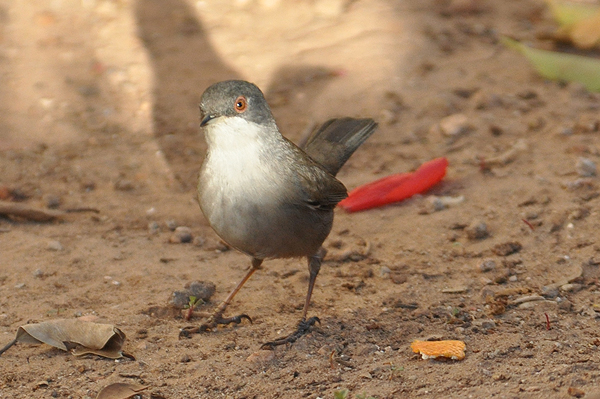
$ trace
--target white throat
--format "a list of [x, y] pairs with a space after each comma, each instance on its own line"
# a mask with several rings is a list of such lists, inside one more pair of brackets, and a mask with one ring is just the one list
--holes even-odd
[[205, 172], [210, 174], [214, 178], [213, 182], [220, 185], [222, 190], [227, 191], [235, 186], [239, 192], [257, 189], [256, 185], [264, 186], [265, 184], [270, 185], [268, 180], [271, 175], [268, 165], [260, 160], [264, 158], [265, 133], [258, 124], [249, 122], [242, 118], [234, 117], [221, 117], [208, 125], [205, 132], [208, 145], [208, 155], [204, 166]]

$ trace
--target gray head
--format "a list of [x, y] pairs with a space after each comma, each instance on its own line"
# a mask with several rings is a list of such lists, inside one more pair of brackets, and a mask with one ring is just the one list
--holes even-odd
[[201, 127], [209, 124], [211, 120], [220, 117], [240, 117], [250, 122], [261, 124], [265, 124], [274, 123], [273, 116], [261, 90], [255, 85], [246, 81], [236, 80], [229, 80], [216, 83], [206, 89], [202, 96], [200, 104]]

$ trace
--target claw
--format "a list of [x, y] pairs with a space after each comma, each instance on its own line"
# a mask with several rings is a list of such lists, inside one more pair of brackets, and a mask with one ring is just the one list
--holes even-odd
[[320, 319], [315, 316], [308, 319], [309, 320], [302, 319], [298, 325], [296, 331], [289, 335], [283, 338], [268, 342], [262, 345], [260, 349], [267, 350], [273, 350], [277, 346], [294, 343], [298, 339], [307, 333], [311, 327], [317, 323], [321, 324]]
[[179, 339], [186, 338], [191, 338], [192, 333], [193, 334], [196, 334], [200, 332], [200, 330], [198, 327], [194, 327], [190, 326], [189, 327], [185, 327], [180, 330], [179, 335]]
[[253, 323], [252, 319], [247, 315], [245, 314], [241, 314], [239, 315], [227, 318], [223, 318], [218, 321], [217, 324], [223, 325], [227, 325], [232, 323], [239, 324], [240, 324], [243, 319], [247, 319], [251, 324]]
[[179, 334], [179, 338], [189, 338], [193, 334], [197, 334], [203, 332], [211, 331], [219, 325], [228, 325], [232, 323], [236, 324], [240, 324], [243, 319], [247, 319], [251, 324], [253, 322], [251, 318], [245, 314], [241, 314], [236, 316], [225, 318], [221, 316], [223, 315], [215, 312], [209, 319], [206, 323], [204, 323], [198, 327], [188, 327], [182, 328]]

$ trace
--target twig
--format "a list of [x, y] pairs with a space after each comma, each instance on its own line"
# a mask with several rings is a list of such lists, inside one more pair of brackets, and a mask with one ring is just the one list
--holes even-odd
[[1, 349], [0, 350], [0, 356], [5, 352], [11, 347], [17, 343], [17, 339], [16, 338], [14, 339]]
[[4, 201], [0, 201], [0, 215], [5, 215], [23, 218], [29, 220], [43, 222], [50, 221], [64, 217], [66, 213], [62, 211], [54, 210], [46, 210], [44, 209], [31, 207], [23, 204]]
[[526, 219], [522, 219], [523, 222], [533, 231], [535, 230], [534, 226], [528, 221]]

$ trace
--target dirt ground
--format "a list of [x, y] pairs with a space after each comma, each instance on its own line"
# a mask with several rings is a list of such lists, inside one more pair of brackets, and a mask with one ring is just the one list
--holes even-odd
[[[60, 221], [45, 223], [0, 217], [0, 347], [11, 340], [20, 324], [83, 316], [118, 326], [127, 336], [124, 349], [136, 359], [107, 360], [93, 356], [78, 357], [47, 346], [16, 345], [0, 357], [0, 398], [93, 398], [110, 382], [131, 382], [147, 385], [146, 398], [333, 398], [336, 391], [348, 389], [348, 398], [442, 397], [465, 398], [593, 397], [599, 393], [600, 243], [598, 239], [600, 190], [594, 167], [600, 157], [600, 95], [587, 93], [577, 85], [540, 80], [520, 56], [497, 43], [501, 33], [547, 48], [535, 35], [553, 26], [543, 1], [257, 0], [216, 1], [157, 0], [0, 0], [0, 196], [38, 207], [91, 208], [99, 211], [70, 213]], [[202, 217], [195, 199], [196, 178], [206, 146], [199, 131], [197, 103], [207, 85], [227, 78], [244, 78], [262, 86], [283, 132], [295, 141], [315, 124], [336, 116], [374, 117], [380, 129], [353, 155], [338, 176], [350, 189], [389, 174], [413, 170], [423, 162], [444, 155], [450, 162], [447, 178], [431, 192], [393, 206], [352, 214], [337, 210], [333, 230], [325, 245], [330, 255], [319, 274], [310, 312], [322, 321], [294, 345], [260, 352], [260, 344], [291, 332], [299, 320], [309, 274], [303, 260], [269, 260], [236, 297], [228, 314], [248, 313], [254, 321], [179, 340], [180, 328], [200, 323], [165, 313], [173, 292], [195, 280], [214, 282], [217, 292], [202, 309], [211, 310], [245, 274], [249, 258], [223, 246]], [[409, 349], [414, 339], [458, 339], [467, 343], [463, 361], [423, 360]], [[190, 227], [192, 243], [171, 243], [175, 226]], [[440, 211], [430, 194], [451, 204]]]

